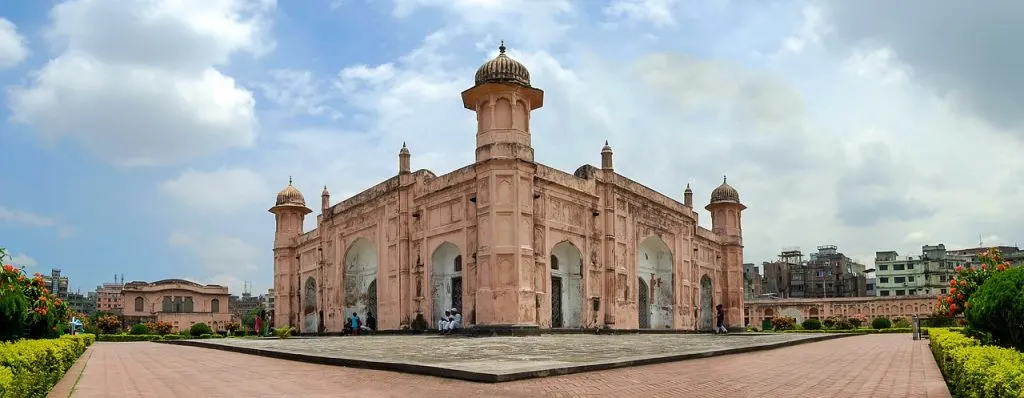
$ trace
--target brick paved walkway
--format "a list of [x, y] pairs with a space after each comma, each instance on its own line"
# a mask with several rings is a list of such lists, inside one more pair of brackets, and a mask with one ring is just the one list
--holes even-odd
[[580, 396], [615, 397], [950, 397], [925, 341], [914, 341], [905, 334], [859, 336], [753, 353], [723, 356], [679, 362], [496, 384], [484, 384], [387, 372], [308, 364], [200, 348], [148, 343], [97, 343], [75, 390], [74, 397], [350, 397], [569, 397]]

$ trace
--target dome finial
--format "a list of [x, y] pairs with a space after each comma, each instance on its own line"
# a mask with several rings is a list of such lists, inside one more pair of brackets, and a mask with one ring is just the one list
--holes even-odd
[[723, 184], [726, 184], [726, 180], [727, 180], [725, 175], [723, 175]]
[[292, 176], [289, 176], [289, 186], [293, 185], [293, 181]]
[[403, 141], [402, 148], [406, 148], [406, 143], [407, 142]]
[[500, 54], [504, 54], [506, 52], [506, 48], [503, 40], [500, 41], [499, 52]]

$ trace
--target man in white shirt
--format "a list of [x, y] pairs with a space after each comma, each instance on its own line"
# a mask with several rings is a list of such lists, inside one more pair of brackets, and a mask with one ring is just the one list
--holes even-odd
[[449, 323], [450, 311], [446, 310], [444, 314], [439, 321], [438, 326], [438, 328], [439, 332], [444, 333], [448, 328]]
[[452, 320], [449, 324], [449, 331], [455, 331], [462, 328], [462, 316], [457, 309], [453, 308], [449, 311], [452, 315]]

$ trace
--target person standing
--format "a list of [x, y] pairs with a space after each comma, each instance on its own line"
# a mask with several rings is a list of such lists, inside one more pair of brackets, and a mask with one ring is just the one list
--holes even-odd
[[353, 312], [352, 316], [349, 319], [349, 323], [352, 330], [353, 335], [355, 336], [359, 335], [359, 331], [362, 325], [362, 323], [356, 312]]
[[717, 312], [717, 327], [715, 331], [717, 333], [723, 333], [727, 335], [728, 331], [725, 325], [725, 320], [724, 307], [722, 304], [718, 304], [716, 308]]
[[368, 330], [372, 332], [373, 330], [374, 332], [377, 328], [377, 321], [372, 312], [367, 312], [366, 321], [365, 323]]

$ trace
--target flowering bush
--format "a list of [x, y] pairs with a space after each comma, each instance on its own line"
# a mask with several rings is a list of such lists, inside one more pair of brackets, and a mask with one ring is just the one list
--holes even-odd
[[150, 330], [155, 333], [159, 335], [165, 335], [170, 334], [173, 329], [173, 325], [169, 322], [165, 321], [157, 321], [150, 324]]
[[237, 331], [241, 329], [241, 324], [237, 322], [228, 322], [225, 326], [225, 331], [227, 331], [229, 335], [233, 335], [235, 331]]
[[951, 317], [962, 316], [969, 307], [969, 301], [972, 294], [976, 292], [985, 281], [995, 273], [1007, 271], [1012, 265], [1003, 259], [998, 249], [993, 248], [978, 256], [981, 263], [979, 267], [958, 265], [955, 269], [956, 275], [950, 282], [948, 294], [939, 297], [936, 307], [937, 312], [944, 313]]
[[[26, 277], [24, 269], [8, 264], [0, 268], [0, 341], [9, 341], [24, 338], [36, 339], [57, 337], [65, 331], [71, 318], [71, 312], [68, 305], [48, 290], [41, 274], [37, 273], [31, 278]], [[0, 247], [0, 263], [9, 258], [5, 249]]]
[[113, 315], [101, 315], [96, 318], [96, 327], [100, 329], [103, 334], [115, 334], [121, 331], [121, 323], [117, 316]]
[[848, 320], [855, 328], [860, 328], [868, 323], [868, 317], [864, 314], [859, 313], [849, 317]]
[[773, 329], [781, 331], [786, 330], [794, 329], [796, 324], [795, 318], [791, 317], [784, 316], [780, 316], [772, 319]]

